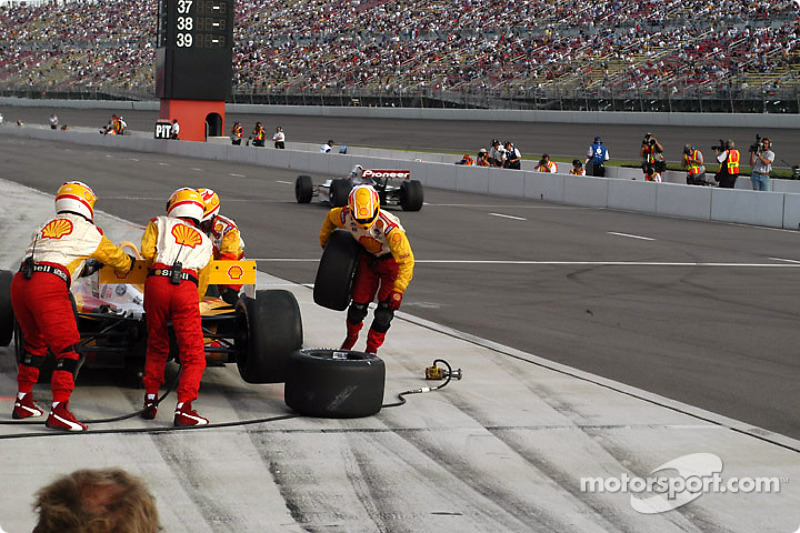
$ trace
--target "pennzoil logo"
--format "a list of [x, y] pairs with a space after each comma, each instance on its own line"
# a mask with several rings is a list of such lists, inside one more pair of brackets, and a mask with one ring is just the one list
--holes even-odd
[[71, 221], [66, 219], [56, 219], [49, 222], [41, 231], [41, 237], [48, 239], [59, 239], [65, 235], [71, 234], [73, 230], [73, 225]]
[[177, 244], [194, 248], [202, 242], [202, 238], [198, 231], [188, 226], [181, 224], [177, 224], [172, 228], [171, 232]]
[[234, 280], [238, 280], [242, 278], [244, 273], [243, 269], [237, 265], [233, 265], [228, 270], [228, 275], [230, 279]]

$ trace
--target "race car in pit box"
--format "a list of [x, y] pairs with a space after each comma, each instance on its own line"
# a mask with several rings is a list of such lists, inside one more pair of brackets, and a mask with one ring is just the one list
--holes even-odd
[[[255, 290], [256, 274], [256, 261], [242, 260], [238, 261], [213, 261], [208, 294], [200, 303], [207, 364], [213, 367], [235, 362], [242, 379], [249, 383], [279, 383], [284, 382], [289, 355], [301, 347], [303, 338], [302, 323], [298, 302], [291, 292], [283, 290]], [[99, 368], [120, 368], [132, 371], [138, 383], [143, 371], [147, 336], [143, 303], [143, 289], [147, 273], [145, 262], [138, 259], [129, 274], [121, 276], [108, 267], [71, 284], [71, 296], [81, 338], [79, 349], [82, 365]], [[7, 346], [14, 339], [17, 362], [22, 358], [24, 343], [19, 327], [14, 320], [10, 299], [11, 271], [0, 271], [0, 346]], [[215, 284], [244, 284], [245, 290], [234, 307], [215, 295]], [[52, 371], [53, 358], [49, 357], [42, 371], [46, 375]], [[133, 243], [122, 243], [123, 247], [134, 250], [132, 255], [140, 257]], [[171, 360], [177, 359], [177, 345], [173, 345]]]
[[410, 179], [411, 172], [407, 170], [392, 170], [364, 169], [357, 164], [346, 178], [324, 180], [315, 188], [311, 176], [301, 175], [297, 177], [295, 185], [295, 196], [298, 203], [309, 203], [315, 195], [321, 203], [325, 203], [335, 207], [341, 207], [347, 204], [349, 194], [353, 186], [365, 184], [370, 185], [378, 192], [382, 207], [389, 206], [399, 206], [405, 211], [418, 211], [422, 209], [424, 198], [423, 186], [420, 181]]

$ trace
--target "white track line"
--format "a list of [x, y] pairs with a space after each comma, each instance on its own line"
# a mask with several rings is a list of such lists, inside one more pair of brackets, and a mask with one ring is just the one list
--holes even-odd
[[[800, 261], [785, 260], [789, 264], [779, 263], [733, 263], [711, 262], [653, 262], [631, 261], [523, 261], [501, 260], [433, 260], [415, 259], [415, 264], [467, 264], [490, 265], [532, 265], [555, 266], [643, 266], [666, 267], [707, 267], [748, 268], [800, 268]], [[320, 259], [286, 258], [250, 258], [256, 261], [265, 262], [318, 262]]]
[[515, 216], [498, 213], [489, 212], [488, 215], [492, 216], [509, 219], [522, 221], [526, 221], [528, 219], [521, 217]]
[[623, 237], [641, 240], [650, 241], [654, 241], [655, 239], [638, 235], [624, 233], [616, 232], [606, 232], [610, 235], [613, 235]]

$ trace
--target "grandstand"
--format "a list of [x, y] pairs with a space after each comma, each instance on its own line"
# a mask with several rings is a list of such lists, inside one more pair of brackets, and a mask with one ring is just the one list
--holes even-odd
[[[557, 3], [538, 0], [489, 2], [484, 0], [312, 0], [290, 3], [273, 0], [237, 0], [233, 89], [235, 101], [261, 103], [404, 106], [661, 111], [799, 112], [800, 21], [797, 6], [793, 1], [707, 0], [604, 0], [590, 3], [567, 0]], [[141, 0], [96, 0], [86, 9], [87, 2], [0, 2], [0, 80], [4, 94], [90, 98], [154, 99], [154, 50], [157, 2]]]

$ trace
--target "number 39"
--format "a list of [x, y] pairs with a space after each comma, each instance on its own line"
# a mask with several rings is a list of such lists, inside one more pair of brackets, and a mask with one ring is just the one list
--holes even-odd
[[187, 33], [179, 33], [176, 37], [176, 45], [179, 47], [191, 47], [193, 43], [192, 35]]

